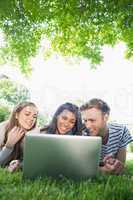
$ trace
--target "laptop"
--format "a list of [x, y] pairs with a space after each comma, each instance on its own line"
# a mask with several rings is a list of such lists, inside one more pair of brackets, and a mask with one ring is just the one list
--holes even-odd
[[34, 179], [38, 177], [44, 177], [48, 176], [57, 178], [60, 177], [65, 177], [75, 179], [81, 179], [93, 177], [97, 174], [100, 159], [101, 147], [101, 137], [91, 136], [81, 136], [61, 135], [39, 134], [30, 134], [32, 133], [26, 135], [24, 145], [24, 156], [23, 171], [23, 175], [25, 178]]

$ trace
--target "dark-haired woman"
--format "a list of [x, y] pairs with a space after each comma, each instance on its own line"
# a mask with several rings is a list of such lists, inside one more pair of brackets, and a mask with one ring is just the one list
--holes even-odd
[[47, 126], [46, 126], [40, 130], [42, 134], [43, 133], [53, 134], [66, 135], [81, 135], [82, 124], [81, 117], [79, 110], [79, 108], [75, 105], [71, 103], [66, 103], [59, 106], [59, 107], [55, 113], [50, 124]]

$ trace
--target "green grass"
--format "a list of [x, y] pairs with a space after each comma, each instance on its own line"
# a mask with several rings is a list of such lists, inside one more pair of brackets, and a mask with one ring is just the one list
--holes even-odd
[[75, 181], [67, 179], [63, 179], [57, 180], [51, 178], [47, 178], [37, 179], [33, 181], [29, 180], [24, 180], [22, 176], [22, 172], [18, 172], [13, 174], [11, 174], [4, 169], [0, 169], [0, 200], [132, 200], [133, 198], [133, 161], [128, 161], [126, 165], [126, 170], [122, 176], [108, 175], [100, 175], [94, 179], [90, 179], [82, 181]]

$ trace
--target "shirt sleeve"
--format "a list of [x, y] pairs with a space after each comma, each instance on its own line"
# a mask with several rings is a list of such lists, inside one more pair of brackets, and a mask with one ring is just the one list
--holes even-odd
[[124, 126], [122, 132], [122, 137], [120, 143], [120, 148], [122, 148], [126, 147], [129, 143], [133, 141], [133, 138], [126, 126]]
[[6, 161], [11, 154], [13, 150], [13, 148], [7, 148], [5, 145], [0, 151], [0, 165], [4, 165]]

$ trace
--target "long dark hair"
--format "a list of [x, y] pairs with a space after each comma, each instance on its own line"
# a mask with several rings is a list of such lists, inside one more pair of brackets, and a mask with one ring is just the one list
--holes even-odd
[[49, 134], [56, 134], [57, 126], [57, 119], [60, 114], [61, 113], [65, 110], [67, 110], [71, 112], [75, 115], [76, 121], [74, 126], [71, 131], [67, 134], [74, 135], [81, 135], [82, 123], [81, 116], [78, 106], [75, 105], [71, 103], [66, 102], [68, 103], [63, 104], [60, 106], [59, 107], [55, 113], [50, 124], [49, 125], [44, 127], [45, 128], [40, 129], [40, 132], [45, 131]]
[[[5, 145], [8, 137], [8, 133], [11, 131], [14, 126], [19, 126], [18, 120], [16, 118], [16, 114], [19, 114], [25, 107], [30, 106], [37, 108], [35, 104], [31, 102], [23, 102], [19, 104], [13, 109], [13, 110], [8, 121], [8, 122], [6, 126], [6, 130], [5, 134], [4, 143], [3, 145]], [[22, 139], [16, 143], [14, 147], [14, 149], [8, 160], [6, 164], [7, 164], [13, 159], [20, 159], [22, 153], [20, 145], [22, 140]], [[31, 129], [35, 128], [37, 121], [36, 119], [35, 123]]]

